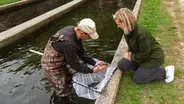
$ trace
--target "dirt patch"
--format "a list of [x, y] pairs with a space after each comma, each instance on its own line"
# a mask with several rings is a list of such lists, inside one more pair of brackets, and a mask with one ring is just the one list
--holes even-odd
[[179, 0], [179, 4], [181, 8], [182, 12], [183, 17], [184, 15], [184, 0]]
[[184, 24], [184, 19], [181, 18], [182, 17], [184, 18], [184, 0], [168, 0], [164, 2], [166, 6], [166, 8], [168, 12], [171, 16], [173, 19], [173, 26], [175, 27], [176, 33], [175, 44], [178, 50], [175, 51], [178, 51], [179, 55], [183, 57], [179, 57], [178, 60], [178, 64], [179, 68], [183, 69], [184, 71], [183, 66], [184, 68], [184, 58], [183, 60], [184, 54], [184, 43], [181, 41], [183, 40], [182, 33], [182, 29], [181, 24]]
[[[173, 24], [176, 30], [175, 45], [177, 48], [177, 50], [176, 50], [179, 56], [180, 57], [176, 57], [177, 62], [175, 63], [177, 64], [176, 67], [176, 71], [184, 73], [184, 46], [182, 34], [184, 34], [184, 31], [181, 30], [183, 29], [182, 25], [184, 25], [184, 0], [166, 0], [165, 5], [166, 3], [166, 8], [169, 14], [172, 16], [173, 20]], [[179, 92], [182, 93], [183, 93], [181, 97], [181, 99], [184, 99], [184, 87], [183, 83], [184, 81], [184, 77], [180, 75], [174, 75], [176, 76], [175, 79], [175, 83], [177, 86]]]
[[143, 104], [154, 104], [152, 103], [156, 104], [156, 102], [155, 102], [151, 99], [147, 97], [146, 92], [147, 92], [146, 89], [143, 89], [141, 96], [141, 97], [143, 100]]

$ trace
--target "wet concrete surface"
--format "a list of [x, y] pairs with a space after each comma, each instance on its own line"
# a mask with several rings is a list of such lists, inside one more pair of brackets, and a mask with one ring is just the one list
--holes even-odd
[[20, 24], [35, 17], [47, 12], [62, 5], [67, 3], [73, 0], [44, 0], [37, 2], [33, 4], [32, 2], [30, 5], [27, 5], [24, 7], [19, 8], [6, 13], [0, 14], [0, 32], [4, 31], [12, 27]]

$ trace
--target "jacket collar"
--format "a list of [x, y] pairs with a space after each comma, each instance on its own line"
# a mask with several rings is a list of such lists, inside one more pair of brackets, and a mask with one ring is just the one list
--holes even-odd
[[132, 36], [132, 35], [137, 33], [138, 31], [138, 23], [136, 23], [134, 27], [133, 31], [131, 31], [128, 35], [129, 37]]

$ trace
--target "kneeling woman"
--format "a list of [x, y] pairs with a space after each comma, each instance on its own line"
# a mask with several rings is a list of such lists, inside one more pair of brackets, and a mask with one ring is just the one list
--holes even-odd
[[118, 63], [118, 68], [121, 70], [136, 70], [134, 75], [133, 77], [133, 81], [138, 84], [142, 84], [158, 80], [165, 80], [165, 82], [169, 82], [173, 81], [174, 77], [174, 66], [171, 65], [164, 68], [160, 67], [164, 62], [164, 53], [160, 45], [151, 34], [150, 31], [143, 26], [137, 23], [135, 17], [131, 11], [129, 9], [125, 8], [120, 8], [113, 16], [113, 18], [118, 27], [124, 31], [124, 37], [128, 46], [128, 51], [124, 56]]

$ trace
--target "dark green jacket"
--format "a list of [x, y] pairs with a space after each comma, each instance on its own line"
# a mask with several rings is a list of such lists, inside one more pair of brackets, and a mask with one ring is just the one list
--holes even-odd
[[137, 62], [140, 66], [141, 67], [149, 68], [154, 67], [160, 65], [162, 65], [164, 62], [164, 53], [160, 45], [146, 28], [139, 24], [137, 24], [134, 28], [134, 29], [129, 35], [125, 35], [125, 39], [128, 45], [129, 51], [130, 52], [132, 52], [131, 59], [131, 61]]

